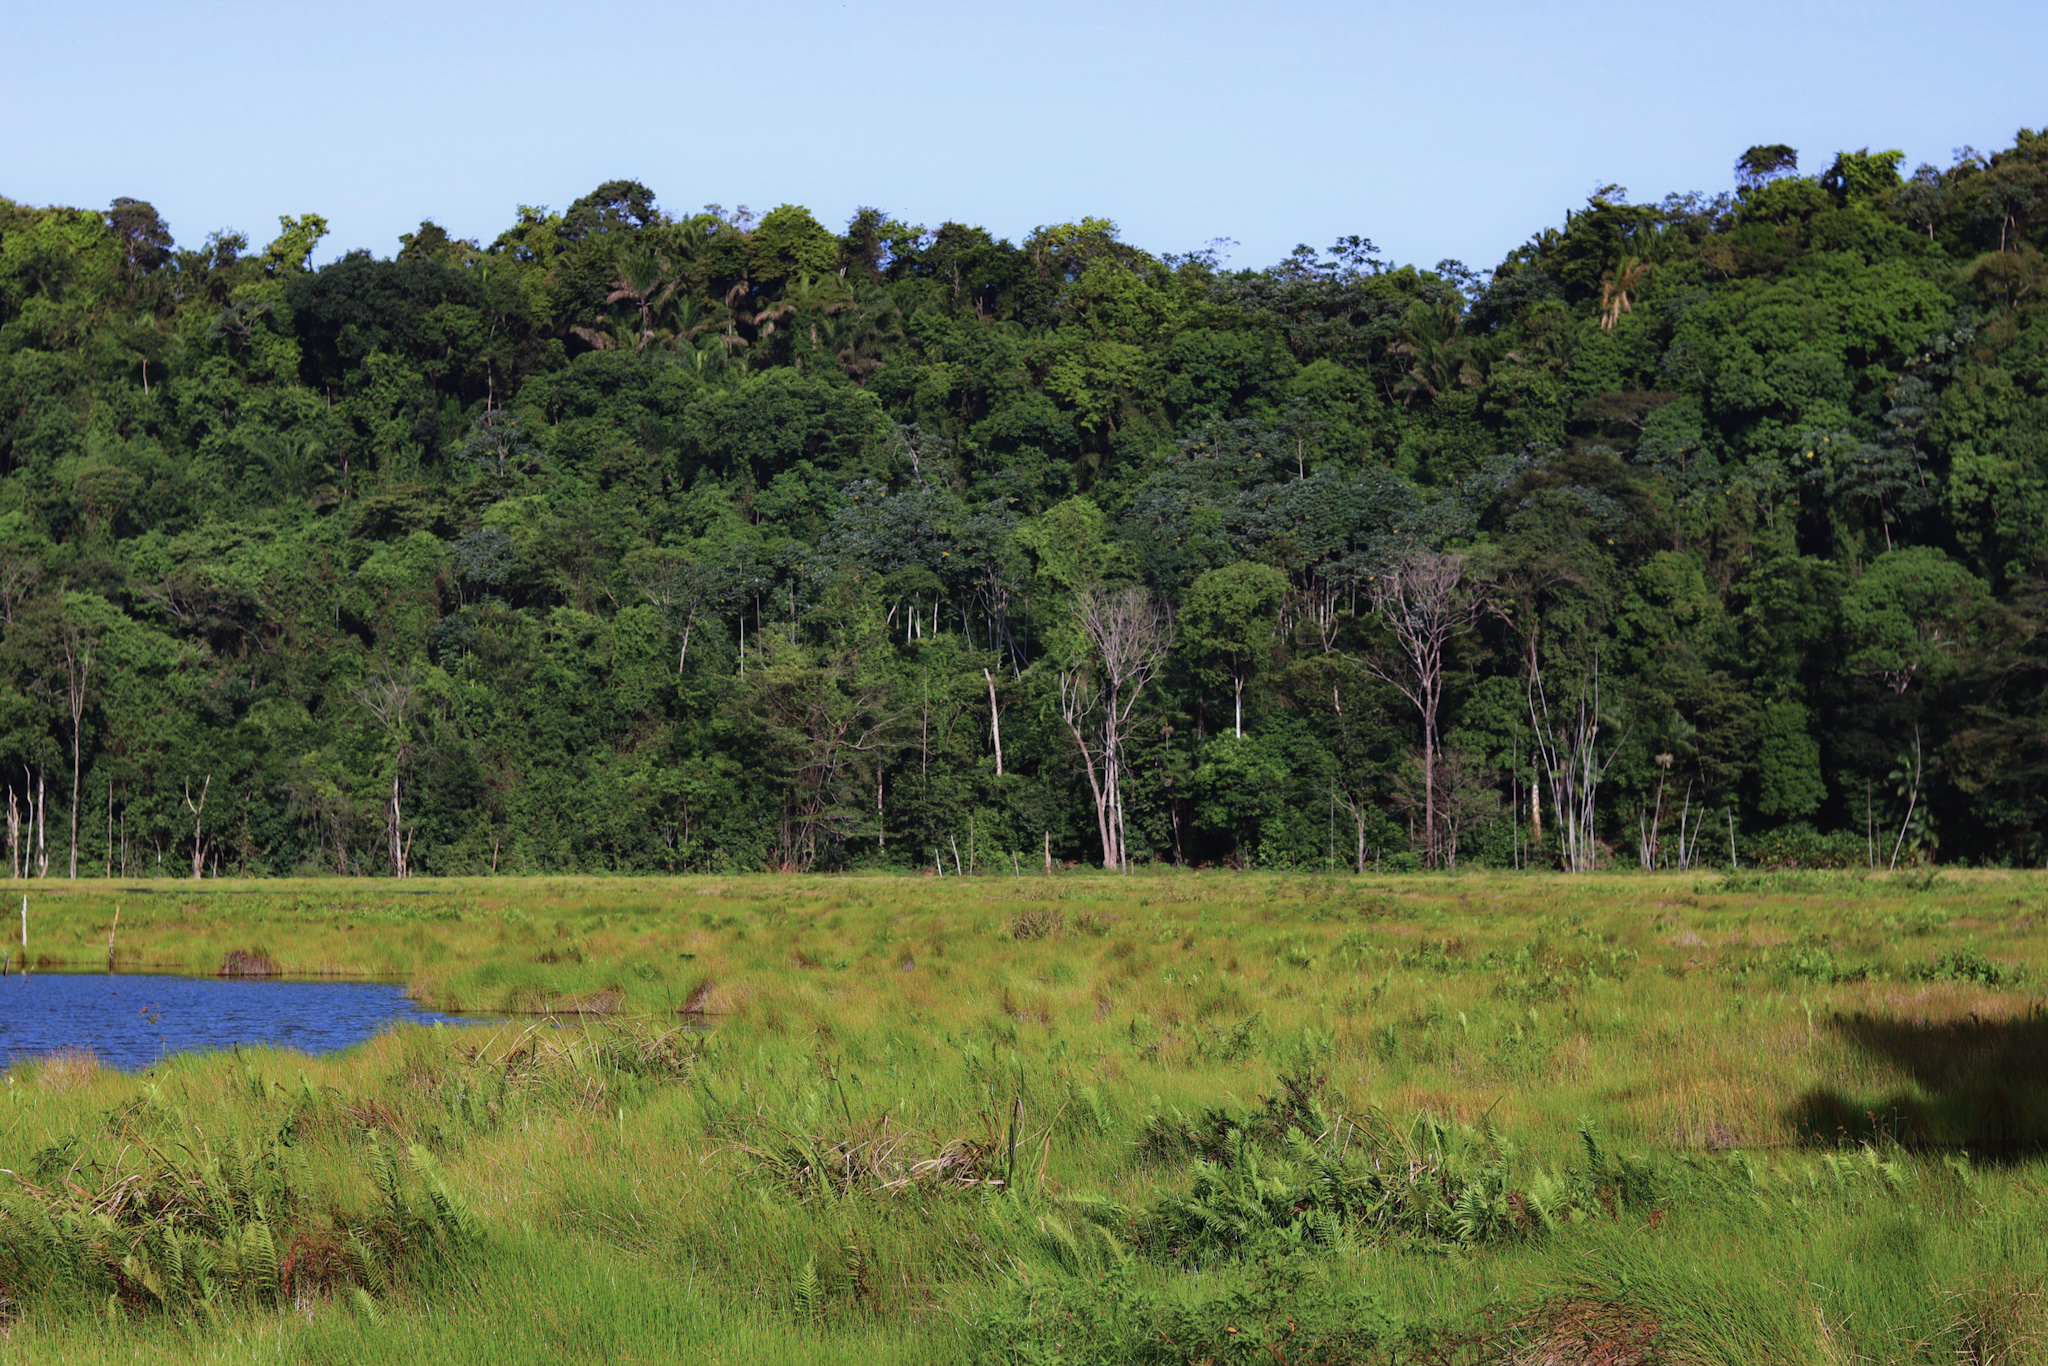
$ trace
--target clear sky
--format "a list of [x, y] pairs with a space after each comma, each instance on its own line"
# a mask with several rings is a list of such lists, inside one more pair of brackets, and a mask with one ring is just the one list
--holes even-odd
[[669, 210], [799, 202], [835, 228], [863, 203], [930, 225], [961, 219], [1016, 239], [1036, 225], [1101, 214], [1152, 251], [1185, 251], [1228, 237], [1234, 265], [1270, 265], [1295, 244], [1363, 233], [1396, 260], [1487, 265], [1608, 181], [1647, 201], [1675, 190], [1728, 188], [1734, 156], [1755, 142], [1789, 142], [1817, 170], [1840, 148], [1904, 149], [1908, 166], [2008, 144], [2016, 128], [2048, 126], [2048, 2], [1660, 3], [1207, 3], [734, 0], [497, 0], [270, 0], [17, 0], [0, 8], [0, 196], [101, 208], [118, 194], [151, 200], [184, 243], [229, 226], [263, 244], [282, 213], [321, 212], [334, 227], [320, 260], [360, 245], [386, 256], [422, 217], [487, 242], [527, 203], [560, 208], [608, 178], [641, 179]]

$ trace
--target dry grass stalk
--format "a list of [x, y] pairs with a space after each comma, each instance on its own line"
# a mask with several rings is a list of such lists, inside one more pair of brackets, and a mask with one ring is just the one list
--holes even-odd
[[876, 1124], [857, 1126], [845, 1139], [798, 1133], [757, 1119], [754, 1126], [760, 1141], [735, 1143], [733, 1147], [754, 1160], [754, 1171], [771, 1175], [801, 1199], [832, 1195], [844, 1198], [860, 1194], [894, 1194], [913, 1190], [936, 1192], [1004, 1187], [1005, 1179], [997, 1173], [1000, 1144], [992, 1138], [956, 1137], [933, 1146], [914, 1130], [895, 1124], [886, 1113]]
[[1673, 1355], [1667, 1344], [1658, 1343], [1661, 1323], [1640, 1310], [1611, 1300], [1580, 1296], [1569, 1296], [1547, 1302], [1535, 1313], [1514, 1326], [1528, 1337], [1508, 1355], [1505, 1366], [1674, 1366], [1686, 1358]]
[[225, 955], [216, 973], [219, 977], [267, 977], [280, 975], [281, 968], [264, 950], [232, 949]]

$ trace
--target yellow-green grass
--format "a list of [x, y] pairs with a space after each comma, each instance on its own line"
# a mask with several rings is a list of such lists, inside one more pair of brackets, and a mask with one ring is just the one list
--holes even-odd
[[[15, 1067], [0, 1114], [0, 1163], [24, 1183], [0, 1208], [6, 1355], [29, 1359], [932, 1361], [1423, 1360], [2042, 1360], [2048, 1023], [2041, 1014], [2048, 878], [1985, 871], [1915, 877], [1510, 875], [1357, 879], [1245, 875], [226, 883], [29, 883], [31, 950], [40, 964], [102, 967], [117, 902], [116, 966], [212, 972], [236, 950], [290, 972], [398, 976], [423, 1003], [511, 1015], [476, 1029], [405, 1030], [317, 1060], [276, 1052], [175, 1059], [130, 1077], [72, 1058]], [[376, 1155], [407, 1152], [467, 1210], [472, 1240], [355, 1290], [345, 1275], [233, 1281], [205, 1311], [160, 1302], [103, 1268], [29, 1284], [31, 1203], [89, 1217], [124, 1178], [208, 1180], [192, 1163], [235, 1146], [289, 1154], [297, 1214], [265, 1216], [312, 1248], [374, 1218]], [[1186, 1207], [1360, 1153], [1427, 1186], [1404, 1215], [1175, 1241]], [[79, 1227], [80, 1248], [144, 1235]]]

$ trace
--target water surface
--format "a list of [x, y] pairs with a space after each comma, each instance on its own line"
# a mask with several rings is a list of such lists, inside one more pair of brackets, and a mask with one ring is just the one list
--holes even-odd
[[0, 1067], [34, 1055], [62, 1049], [88, 1050], [106, 1063], [125, 1069], [143, 1068], [172, 1053], [224, 1049], [237, 1045], [273, 1045], [316, 1054], [345, 1048], [394, 1023], [458, 1022], [459, 1018], [424, 1009], [407, 998], [400, 983], [385, 982], [282, 979], [223, 979], [140, 973], [37, 973], [0, 979]]

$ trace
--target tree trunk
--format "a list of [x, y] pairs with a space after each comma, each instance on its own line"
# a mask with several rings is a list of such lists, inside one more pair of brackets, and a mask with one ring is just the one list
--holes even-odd
[[77, 878], [79, 785], [82, 768], [82, 717], [85, 709], [90, 671], [93, 663], [94, 643], [67, 627], [63, 645], [67, 679], [67, 693], [72, 726], [73, 772], [70, 806], [70, 834], [68, 876], [73, 880]]
[[1062, 716], [1082, 756], [1098, 827], [1098, 834], [1102, 849], [1103, 867], [1114, 867], [1114, 851], [1109, 818], [1109, 807], [1103, 780], [1106, 775], [1106, 764], [1099, 767], [1096, 754], [1088, 741], [1082, 724], [1090, 709], [1081, 695], [1083, 682], [1077, 673], [1063, 673], [1060, 678], [1060, 699]]
[[394, 876], [401, 879], [405, 876], [404, 855], [402, 840], [402, 809], [399, 777], [394, 774], [389, 805], [389, 844], [391, 864]]
[[1172, 646], [1172, 618], [1146, 590], [1134, 588], [1109, 592], [1094, 588], [1079, 595], [1076, 605], [1080, 623], [1101, 669], [1100, 753], [1090, 753], [1080, 723], [1094, 711], [1083, 695], [1083, 679], [1078, 669], [1061, 675], [1062, 715], [1083, 751], [1097, 805], [1106, 868], [1129, 868], [1125, 847], [1127, 829], [1121, 787], [1121, 750], [1136, 704]]
[[996, 694], [990, 669], [984, 667], [984, 675], [988, 690], [991, 715], [991, 732], [995, 763], [995, 771], [997, 778], [1004, 775], [999, 716]]
[[77, 729], [74, 725], [74, 745], [73, 780], [70, 807], [70, 829], [68, 877], [72, 880], [77, 879], [79, 780], [81, 770], [79, 741]]
[[205, 858], [205, 846], [202, 836], [203, 809], [210, 787], [210, 774], [203, 780], [201, 796], [195, 805], [189, 793], [189, 780], [184, 784], [185, 803], [195, 816], [194, 839], [192, 859], [192, 875], [195, 881], [202, 877]]
[[1127, 872], [1128, 864], [1125, 849], [1126, 830], [1121, 789], [1120, 753], [1111, 755], [1106, 763], [1111, 832], [1114, 838], [1114, 847], [1108, 867]]
[[1435, 717], [1434, 708], [1425, 709], [1423, 726], [1424, 778], [1424, 825], [1423, 840], [1426, 865], [1433, 868], [1438, 865], [1438, 843], [1435, 792]]
[[1362, 661], [1369, 671], [1398, 690], [1416, 707], [1423, 730], [1424, 827], [1421, 842], [1427, 866], [1438, 865], [1441, 846], [1436, 797], [1436, 757], [1439, 746], [1438, 726], [1446, 648], [1451, 638], [1470, 628], [1475, 610], [1462, 592], [1463, 563], [1457, 555], [1420, 552], [1372, 581], [1369, 591], [1371, 605], [1394, 639], [1394, 650]]

